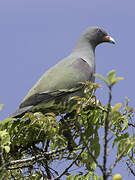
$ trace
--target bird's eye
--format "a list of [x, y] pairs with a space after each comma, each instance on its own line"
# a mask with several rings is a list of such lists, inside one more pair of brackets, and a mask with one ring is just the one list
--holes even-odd
[[99, 29], [97, 29], [96, 32], [98, 35], [102, 34], [102, 31]]

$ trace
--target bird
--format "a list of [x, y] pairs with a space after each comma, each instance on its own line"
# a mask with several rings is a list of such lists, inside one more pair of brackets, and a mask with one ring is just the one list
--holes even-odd
[[95, 26], [92, 27], [88, 27], [81, 35], [72, 51], [70, 55], [66, 57], [44, 73], [43, 75], [31, 89], [28, 93], [24, 98], [16, 111], [8, 117], [18, 118], [22, 117], [26, 112], [46, 112], [50, 110], [56, 109], [56, 112], [58, 112], [60, 107], [59, 104], [63, 105], [66, 101], [66, 105], [71, 102], [69, 101], [72, 97], [77, 95], [82, 97], [84, 94], [84, 85], [79, 82], [87, 81], [94, 82], [94, 78], [93, 74], [95, 73], [95, 50], [96, 46], [102, 43], [106, 42], [110, 43], [115, 44], [115, 40], [110, 36], [108, 34], [103, 28]]

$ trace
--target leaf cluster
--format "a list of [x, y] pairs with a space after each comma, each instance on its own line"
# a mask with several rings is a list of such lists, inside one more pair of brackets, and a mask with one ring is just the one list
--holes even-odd
[[[101, 132], [104, 128], [106, 124], [106, 116], [108, 124], [107, 137], [107, 148], [116, 149], [116, 157], [114, 160], [113, 164], [108, 165], [107, 172], [107, 177], [112, 176], [112, 169], [123, 159], [131, 165], [135, 163], [134, 157], [135, 151], [135, 139], [134, 134], [130, 133], [129, 128], [133, 127], [134, 111], [132, 107], [130, 107], [127, 98], [125, 103], [118, 103], [111, 107], [110, 101], [105, 107], [99, 100], [96, 99], [95, 93], [97, 89], [101, 87], [99, 84], [84, 82], [86, 87], [84, 91], [85, 97], [74, 97], [70, 100], [75, 102], [71, 108], [67, 113], [57, 116], [52, 112], [46, 113], [44, 114], [40, 112], [34, 113], [27, 113], [21, 118], [17, 119], [13, 118], [9, 118], [0, 123], [0, 175], [1, 180], [5, 174], [10, 179], [51, 179], [59, 179], [65, 175], [67, 180], [73, 179], [98, 179], [99, 177], [96, 173], [97, 166], [103, 173], [103, 164], [98, 159], [103, 157], [102, 153], [104, 146], [104, 140], [105, 136], [101, 138]], [[115, 78], [115, 72], [113, 69], [107, 76], [107, 80], [103, 77], [99, 75], [94, 75], [103, 80], [109, 89], [110, 94], [112, 86], [123, 78]], [[57, 161], [61, 162], [66, 161], [69, 163], [63, 172], [58, 168], [53, 168], [53, 166]], [[79, 169], [78, 173], [74, 176], [70, 170], [73, 166]], [[102, 175], [99, 179], [103, 179]]]

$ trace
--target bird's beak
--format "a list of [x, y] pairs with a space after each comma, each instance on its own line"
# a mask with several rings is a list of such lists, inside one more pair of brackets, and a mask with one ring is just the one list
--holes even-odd
[[108, 36], [104, 36], [106, 42], [109, 42], [115, 44], [115, 40], [110, 36], [106, 35]]

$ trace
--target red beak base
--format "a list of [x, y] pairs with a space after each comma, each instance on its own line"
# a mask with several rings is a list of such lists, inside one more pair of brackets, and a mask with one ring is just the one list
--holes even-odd
[[105, 36], [105, 40], [108, 42], [115, 44], [115, 40], [110, 36], [106, 35], [108, 36]]

